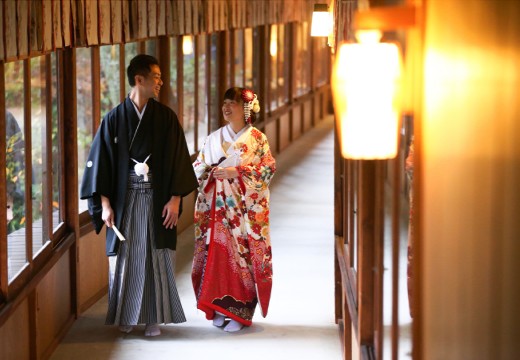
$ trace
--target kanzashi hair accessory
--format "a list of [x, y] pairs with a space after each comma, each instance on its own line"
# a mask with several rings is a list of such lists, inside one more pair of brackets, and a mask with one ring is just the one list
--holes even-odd
[[260, 107], [259, 102], [257, 98], [257, 96], [252, 90], [248, 89], [244, 89], [242, 92], [241, 96], [243, 101], [244, 101], [244, 115], [246, 123], [251, 124], [251, 111], [255, 112], [253, 113], [257, 113], [260, 111]]

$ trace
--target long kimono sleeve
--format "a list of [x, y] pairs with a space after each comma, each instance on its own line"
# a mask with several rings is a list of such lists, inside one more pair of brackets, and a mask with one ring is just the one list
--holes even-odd
[[253, 160], [247, 164], [241, 165], [237, 167], [240, 177], [246, 188], [253, 189], [259, 191], [265, 190], [267, 189], [276, 170], [276, 163], [274, 158], [271, 153], [269, 145], [266, 136], [259, 131], [253, 130], [251, 135], [258, 141], [257, 146], [254, 150]]
[[208, 164], [206, 162], [206, 149], [207, 139], [199, 152], [199, 153], [196, 159], [193, 163], [192, 165], [197, 179], [200, 186], [204, 180], [206, 180], [212, 167]]
[[112, 175], [113, 152], [110, 148], [110, 133], [108, 127], [108, 121], [104, 120], [95, 136], [86, 162], [80, 190], [80, 198], [88, 200], [88, 210], [94, 224], [97, 233], [99, 233], [103, 225], [101, 217], [102, 210], [100, 194], [111, 198], [111, 183]]
[[245, 224], [250, 252], [254, 279], [256, 286], [258, 301], [263, 317], [267, 315], [270, 299], [272, 284], [272, 257], [269, 230], [269, 184], [276, 170], [275, 160], [271, 153], [266, 136], [254, 128], [251, 134], [255, 140], [256, 147], [248, 150], [253, 152], [252, 161], [237, 167], [240, 175], [238, 180], [242, 183], [243, 198], [245, 206], [244, 210]]
[[197, 180], [194, 173], [188, 148], [183, 130], [178, 121], [176, 115], [174, 115], [171, 134], [171, 138], [174, 144], [174, 150], [170, 155], [169, 163], [173, 168], [171, 180], [169, 186], [169, 195], [181, 196], [183, 197], [187, 195], [197, 188]]

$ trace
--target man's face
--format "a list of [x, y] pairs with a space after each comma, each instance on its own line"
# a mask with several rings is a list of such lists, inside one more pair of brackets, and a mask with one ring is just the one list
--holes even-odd
[[151, 65], [151, 72], [145, 77], [141, 77], [141, 81], [138, 83], [140, 84], [145, 96], [148, 98], [157, 98], [159, 94], [161, 88], [163, 84], [161, 77], [161, 72], [159, 66], [155, 65]]

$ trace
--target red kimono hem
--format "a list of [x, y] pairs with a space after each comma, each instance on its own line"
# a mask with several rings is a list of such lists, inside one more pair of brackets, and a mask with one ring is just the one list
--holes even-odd
[[248, 327], [252, 325], [252, 320], [246, 320], [230, 312], [223, 308], [210, 303], [204, 302], [197, 302], [197, 308], [202, 311], [206, 313], [207, 320], [212, 320], [216, 311], [221, 313], [230, 318]]

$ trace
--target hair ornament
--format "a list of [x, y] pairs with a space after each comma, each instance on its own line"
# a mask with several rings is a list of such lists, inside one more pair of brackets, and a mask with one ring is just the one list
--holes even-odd
[[252, 90], [248, 89], [244, 89], [242, 92], [241, 96], [243, 101], [244, 101], [244, 115], [246, 123], [250, 124], [251, 122], [251, 111], [255, 112], [253, 113], [258, 113], [260, 110], [260, 105], [257, 96]]

